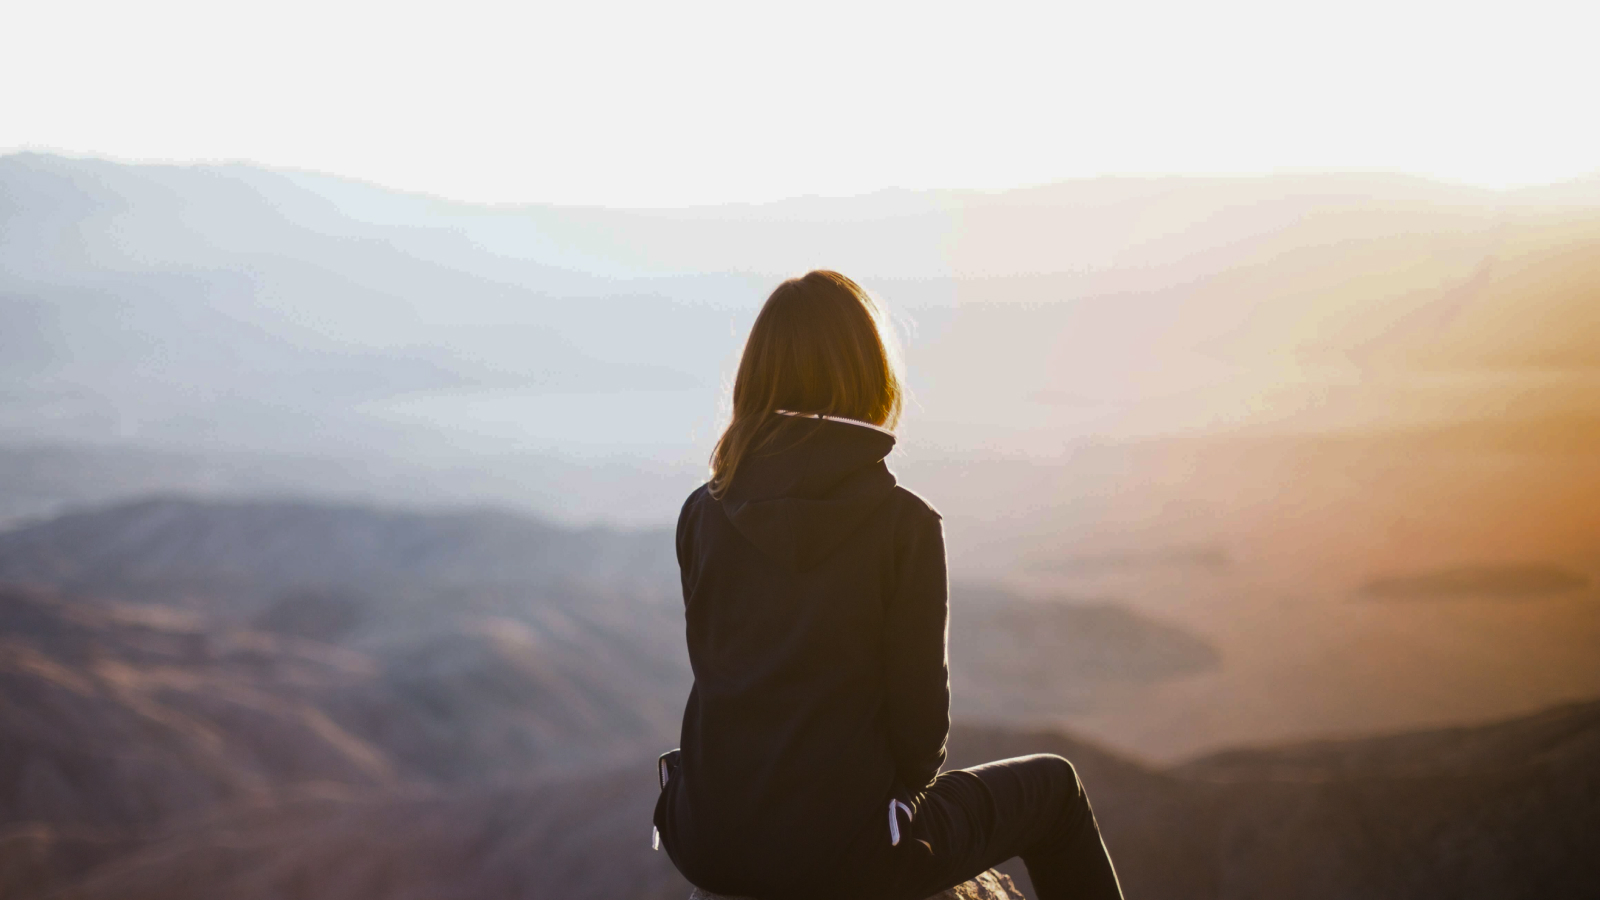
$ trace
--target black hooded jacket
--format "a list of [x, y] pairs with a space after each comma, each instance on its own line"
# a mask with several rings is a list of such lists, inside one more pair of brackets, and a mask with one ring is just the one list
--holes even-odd
[[695, 678], [682, 721], [681, 767], [661, 795], [654, 817], [670, 856], [690, 881], [718, 893], [781, 897], [799, 894], [828, 875], [848, 848], [864, 841], [889, 841], [887, 813], [889, 798], [928, 786], [944, 761], [948, 731], [947, 578], [940, 516], [922, 500], [897, 484], [884, 461], [895, 443], [892, 434], [838, 420], [794, 419], [780, 423], [770, 452], [744, 460], [721, 501], [703, 487], [689, 496], [679, 519], [676, 542], [686, 608], [688, 650]]

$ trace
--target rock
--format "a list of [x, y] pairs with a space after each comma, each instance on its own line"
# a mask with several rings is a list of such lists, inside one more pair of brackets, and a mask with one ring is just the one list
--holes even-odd
[[1010, 876], [991, 869], [968, 881], [942, 892], [929, 900], [1026, 900], [1021, 891], [1017, 889]]
[[[1007, 875], [991, 869], [974, 878], [934, 895], [927, 900], [1027, 900]], [[751, 900], [751, 898], [739, 898], [713, 894], [695, 887], [688, 900]]]

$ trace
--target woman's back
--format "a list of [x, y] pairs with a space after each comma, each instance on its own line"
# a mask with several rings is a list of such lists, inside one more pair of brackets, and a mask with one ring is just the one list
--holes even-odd
[[881, 310], [859, 285], [837, 272], [819, 270], [779, 284], [755, 319], [733, 387], [733, 416], [713, 451], [711, 480], [687, 499], [676, 535], [694, 685], [685, 710], [677, 771], [665, 782], [654, 820], [677, 867], [702, 889], [774, 900], [839, 895], [838, 875], [872, 900], [920, 900], [1018, 854], [1024, 858], [1041, 900], [1120, 900], [1120, 890], [1076, 771], [1060, 756], [1036, 755], [940, 774], [948, 731], [947, 580], [941, 522], [929, 505], [897, 485], [886, 464], [904, 395]]
[[696, 682], [684, 714], [681, 771], [664, 793], [656, 817], [674, 861], [692, 881], [719, 892], [779, 896], [827, 873], [865, 829], [887, 841], [886, 808], [892, 795], [925, 787], [943, 761], [948, 722], [948, 679], [944, 656], [945, 572], [939, 517], [916, 496], [898, 486], [884, 463], [894, 437], [867, 425], [794, 417], [775, 424], [774, 451], [746, 462], [719, 501], [703, 487], [688, 498], [680, 518], [676, 543], [684, 582], [688, 645]]

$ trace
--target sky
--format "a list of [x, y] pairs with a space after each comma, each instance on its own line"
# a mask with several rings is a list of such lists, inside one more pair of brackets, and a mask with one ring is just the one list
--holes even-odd
[[242, 161], [343, 175], [394, 187], [475, 202], [657, 207], [759, 201], [804, 195], [854, 195], [890, 187], [997, 189], [1109, 174], [1251, 174], [1288, 170], [1398, 171], [1493, 187], [1547, 183], [1600, 172], [1600, 117], [1592, 114], [1600, 67], [1591, 39], [1600, 31], [1600, 3], [1055, 3], [534, 3], [170, 2], [54, 2], [11, 5], [0, 47], [0, 152], [28, 149], [138, 161]]

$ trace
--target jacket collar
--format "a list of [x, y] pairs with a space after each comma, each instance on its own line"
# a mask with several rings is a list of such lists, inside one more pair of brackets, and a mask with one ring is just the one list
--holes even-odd
[[872, 423], [861, 420], [846, 417], [826, 415], [817, 413], [807, 413], [778, 409], [773, 412], [779, 415], [828, 421], [865, 427], [893, 437], [895, 433], [888, 428]]

